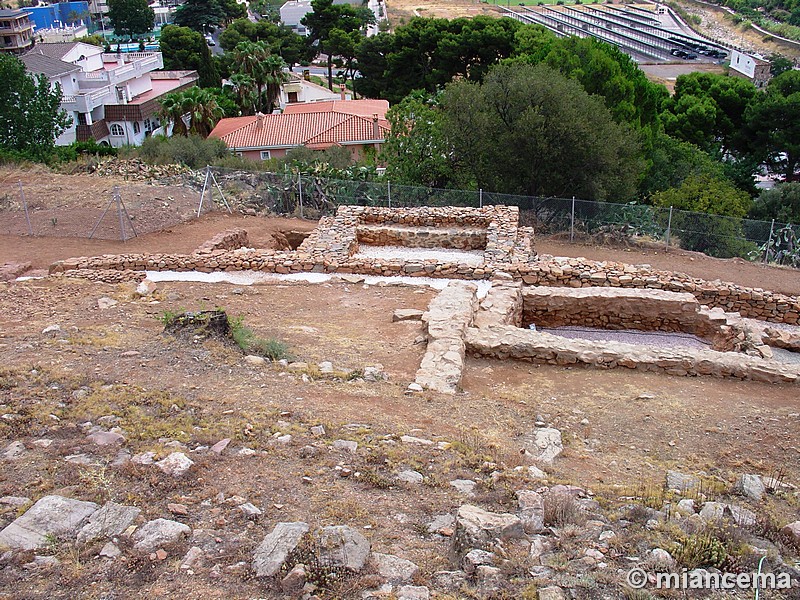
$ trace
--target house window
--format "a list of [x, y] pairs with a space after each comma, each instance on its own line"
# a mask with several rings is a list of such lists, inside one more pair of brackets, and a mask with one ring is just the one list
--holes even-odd
[[269, 160], [271, 157], [270, 151], [261, 151], [260, 154], [261, 160]]
[[288, 92], [288, 102], [291, 103], [297, 103], [298, 101], [298, 93], [296, 92]]
[[110, 132], [112, 136], [120, 136], [120, 137], [125, 135], [124, 130], [122, 126], [116, 123], [112, 123], [110, 127]]
[[140, 126], [138, 122], [134, 120], [133, 125], [133, 131], [135, 135], [139, 134], [140, 132]]
[[153, 129], [153, 124], [152, 126], [151, 122], [149, 118], [144, 120], [144, 128], [146, 133], [150, 133]]

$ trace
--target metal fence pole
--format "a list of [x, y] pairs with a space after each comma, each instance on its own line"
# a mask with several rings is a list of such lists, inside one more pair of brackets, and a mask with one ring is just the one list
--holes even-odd
[[23, 187], [21, 180], [18, 180], [21, 201], [23, 205], [26, 220], [28, 228], [29, 235], [33, 236], [32, 224], [31, 224], [28, 207], [25, 197]]
[[570, 242], [572, 242], [574, 238], [574, 231], [575, 209], [575, 198], [573, 195], [572, 199], [571, 208], [570, 234]]
[[479, 207], [482, 208], [483, 206], [483, 191], [482, 189], [483, 188], [479, 189]]
[[301, 173], [298, 173], [298, 189], [299, 199], [300, 217], [302, 220], [303, 216], [303, 205], [302, 186], [302, 182]]
[[673, 208], [674, 207], [670, 206], [669, 213], [667, 230], [665, 236], [665, 251], [668, 251], [670, 242], [671, 226]]
[[773, 217], [771, 224], [769, 238], [765, 249], [763, 261], [765, 263], [767, 263], [773, 237], [775, 220]]
[[388, 204], [388, 208], [392, 209], [391, 208], [392, 199], [391, 198], [391, 185], [390, 181], [387, 181], [387, 186]]

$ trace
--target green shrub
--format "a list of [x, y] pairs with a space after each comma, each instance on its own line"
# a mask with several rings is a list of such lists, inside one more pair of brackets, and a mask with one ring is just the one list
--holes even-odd
[[167, 138], [163, 136], [150, 136], [135, 153], [143, 160], [151, 164], [165, 164], [180, 163], [195, 169], [211, 164], [229, 153], [225, 143], [218, 139], [204, 139], [199, 136], [191, 135]]
[[242, 316], [235, 319], [229, 319], [229, 323], [233, 340], [244, 352], [264, 357], [274, 362], [282, 359], [289, 358], [288, 345], [284, 342], [275, 338], [262, 338], [258, 336], [249, 328], [244, 326]]

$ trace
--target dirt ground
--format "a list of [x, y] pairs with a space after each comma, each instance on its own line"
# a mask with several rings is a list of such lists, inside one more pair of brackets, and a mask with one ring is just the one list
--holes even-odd
[[[254, 548], [277, 521], [303, 520], [314, 525], [351, 524], [367, 534], [375, 551], [398, 554], [423, 566], [423, 576], [450, 566], [447, 538], [425, 533], [425, 524], [436, 514], [452, 513], [466, 499], [447, 483], [460, 477], [479, 481], [472, 503], [494, 510], [514, 510], [513, 489], [533, 485], [512, 469], [520, 464], [519, 439], [539, 418], [561, 429], [566, 449], [547, 479], [586, 486], [605, 502], [624, 494], [657, 494], [666, 468], [705, 473], [712, 480], [729, 484], [740, 471], [776, 475], [796, 485], [790, 466], [800, 462], [800, 401], [795, 387], [616, 371], [594, 371], [469, 358], [461, 394], [404, 394], [424, 351], [419, 323], [391, 323], [394, 308], [425, 308], [435, 292], [424, 288], [351, 284], [265, 284], [241, 288], [226, 284], [163, 283], [153, 297], [137, 298], [131, 286], [48, 279], [0, 285], [0, 402], [4, 414], [16, 415], [0, 421], [0, 446], [19, 439], [29, 448], [21, 460], [0, 461], [0, 495], [39, 497], [51, 493], [100, 502], [112, 500], [142, 507], [144, 519], [177, 518], [194, 529], [192, 544], [206, 549], [206, 562], [189, 572], [177, 567], [188, 545], [168, 547], [168, 560], [137, 559], [122, 540], [123, 561], [96, 559], [99, 546], [52, 548], [62, 565], [57, 572], [35, 571], [18, 580], [13, 569], [0, 569], [0, 589], [18, 589], [0, 598], [67, 598], [80, 588], [83, 597], [212, 598], [278, 597], [250, 577], [249, 562]], [[295, 360], [313, 363], [329, 359], [338, 369], [351, 370], [381, 363], [389, 380], [375, 383], [326, 379], [313, 371], [291, 372], [279, 366], [250, 366], [232, 343], [166, 335], [158, 316], [171, 312], [222, 307], [260, 335], [285, 339]], [[195, 463], [188, 477], [176, 480], [149, 466], [110, 466], [119, 449], [94, 446], [86, 440], [87, 423], [107, 423], [110, 417], [125, 432], [127, 453], [155, 452], [157, 460], [175, 450], [174, 440], [191, 449], [231, 437], [230, 450], [221, 454], [189, 453]], [[404, 468], [425, 473], [425, 485], [400, 484], [393, 477]], [[449, 449], [400, 443], [402, 434], [455, 444]], [[265, 511], [257, 520], [246, 520], [235, 507], [243, 498]], [[359, 442], [355, 454], [330, 447], [336, 438]], [[188, 506], [188, 516], [174, 517], [167, 504], [177, 502]], [[101, 311], [96, 301], [102, 296], [118, 300], [118, 305]], [[87, 455], [96, 465], [75, 465], [65, 458]], [[783, 520], [792, 515], [782, 503], [771, 508]], [[61, 329], [51, 337], [40, 332], [53, 323]], [[311, 435], [311, 425], [324, 424], [324, 436]], [[237, 454], [243, 446], [257, 451], [252, 457]], [[289, 433], [293, 439], [278, 444], [274, 436]], [[32, 443], [41, 438], [54, 440], [47, 448]], [[0, 518], [0, 526], [15, 516], [7, 510]], [[490, 476], [495, 469], [507, 473], [497, 481]], [[310, 445], [317, 449], [309, 456], [300, 451]], [[342, 478], [342, 467], [355, 473]], [[353, 591], [335, 597], [355, 598]]]
[[415, 16], [444, 18], [471, 17], [490, 14], [500, 17], [500, 11], [495, 7], [489, 4], [485, 4], [475, 0], [388, 0], [387, 5], [387, 12], [390, 24], [393, 28], [406, 23]]
[[199, 219], [195, 219], [169, 227], [161, 231], [142, 235], [123, 242], [119, 240], [93, 240], [75, 237], [34, 237], [14, 235], [0, 235], [0, 262], [30, 262], [33, 269], [45, 269], [55, 261], [70, 257], [142, 252], [161, 253], [190, 253], [204, 242], [225, 229], [241, 227], [247, 230], [252, 247], [275, 248], [274, 233], [286, 231], [310, 231], [316, 226], [316, 222], [304, 220], [273, 217], [268, 219], [242, 215], [231, 215], [218, 211], [205, 214]]
[[[791, 485], [800, 484], [792, 467], [800, 463], [800, 396], [794, 386], [667, 376], [622, 370], [600, 371], [468, 358], [461, 392], [453, 396], [430, 393], [406, 395], [424, 352], [420, 322], [391, 322], [394, 308], [425, 309], [436, 292], [425, 287], [366, 285], [335, 280], [324, 284], [274, 283], [249, 286], [191, 283], [159, 283], [153, 296], [138, 297], [132, 284], [112, 285], [58, 277], [0, 284], [0, 450], [17, 440], [26, 446], [21, 459], [0, 461], [0, 494], [38, 498], [51, 493], [100, 503], [111, 500], [141, 507], [144, 519], [175, 518], [192, 527], [192, 539], [168, 547], [166, 560], [137, 555], [123, 535], [119, 542], [124, 555], [116, 562], [98, 558], [101, 545], [54, 544], [47, 552], [62, 562], [55, 570], [0, 563], [0, 598], [279, 598], [281, 594], [253, 579], [250, 564], [255, 547], [277, 522], [303, 520], [314, 526], [349, 524], [369, 537], [374, 551], [396, 554], [421, 565], [420, 583], [438, 569], [452, 569], [449, 537], [427, 533], [426, 524], [436, 515], [451, 514], [466, 501], [490, 510], [515, 511], [515, 490], [540, 486], [521, 468], [520, 441], [539, 419], [561, 429], [566, 450], [547, 474], [548, 483], [572, 483], [588, 487], [605, 507], [630, 494], [660, 500], [665, 469], [700, 472], [723, 489], [743, 471], [775, 476]], [[63, 257], [125, 251], [189, 252], [220, 231], [237, 225], [248, 230], [253, 246], [269, 247], [276, 231], [309, 231], [314, 221], [237, 216], [216, 212], [124, 243], [59, 237], [0, 236], [0, 263], [26, 261], [40, 269]], [[796, 294], [800, 293], [800, 272], [676, 251], [600, 248], [541, 238], [535, 245], [540, 253], [639, 263]], [[163, 320], [172, 313], [222, 308], [260, 337], [285, 341], [292, 361], [307, 363], [295, 370], [272, 363], [253, 365], [230, 340], [165, 334]], [[132, 463], [124, 457], [153, 451], [156, 461], [179, 449], [196, 462], [186, 477], [175, 479], [151, 466]], [[122, 446], [100, 447], [87, 440], [87, 433], [96, 425], [119, 427], [126, 439]], [[797, 519], [798, 502], [772, 498], [761, 508], [781, 523]], [[364, 578], [342, 583], [330, 597], [355, 598], [369, 582]], [[190, 571], [179, 566], [190, 545], [204, 549], [204, 560]], [[457, 478], [477, 481], [476, 496], [468, 499], [448, 483]], [[607, 558], [613, 564], [635, 550], [635, 542], [620, 541]], [[367, 382], [359, 377], [366, 366], [381, 365], [387, 381]], [[422, 485], [400, 483], [396, 473], [410, 468], [425, 475]], [[246, 518], [237, 506], [247, 500], [264, 511], [258, 518]], [[219, 455], [200, 449], [230, 437], [230, 447]], [[0, 528], [17, 516], [16, 508], [0, 505]], [[339, 438], [358, 442], [356, 453], [332, 447]], [[330, 360], [338, 374], [323, 377], [316, 364]], [[433, 442], [430, 446], [401, 442], [404, 433]], [[175, 516], [168, 504], [185, 504], [188, 514]], [[578, 598], [593, 599], [593, 588], [580, 589]], [[314, 435], [310, 427], [323, 424], [326, 433]], [[100, 297], [117, 303], [101, 310]]]

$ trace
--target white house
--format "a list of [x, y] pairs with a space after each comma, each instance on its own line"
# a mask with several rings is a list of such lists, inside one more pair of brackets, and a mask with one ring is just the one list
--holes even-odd
[[769, 62], [761, 58], [749, 55], [734, 49], [731, 54], [730, 63], [731, 74], [737, 76], [748, 79], [753, 82], [757, 88], [761, 88], [765, 87], [771, 78], [770, 68], [771, 66]]
[[30, 73], [44, 73], [54, 86], [56, 82], [61, 84], [63, 95], [61, 106], [72, 119], [72, 126], [59, 137], [56, 143], [62, 145], [90, 139], [116, 147], [127, 145], [140, 145], [146, 137], [154, 133], [163, 133], [157, 115], [160, 107], [159, 101], [164, 95], [194, 86], [198, 78], [196, 71], [155, 71], [163, 67], [162, 54], [157, 52], [107, 54], [99, 47], [79, 42], [38, 44], [21, 58]]
[[284, 110], [289, 104], [352, 99], [351, 93], [342, 88], [339, 92], [332, 91], [325, 87], [316, 84], [292, 73], [290, 81], [284, 83], [281, 87], [278, 101], [281, 110]]

